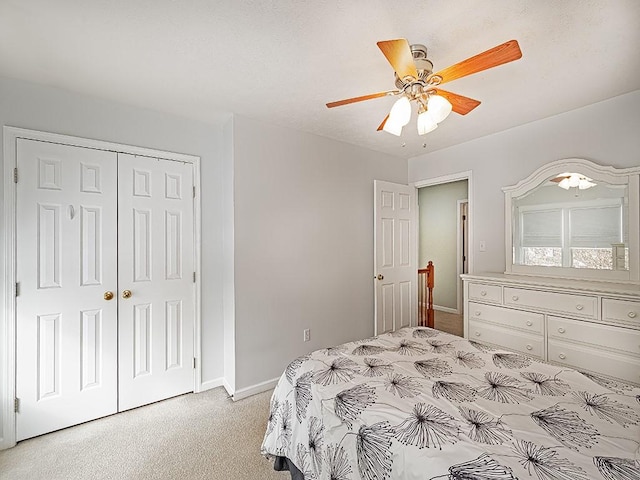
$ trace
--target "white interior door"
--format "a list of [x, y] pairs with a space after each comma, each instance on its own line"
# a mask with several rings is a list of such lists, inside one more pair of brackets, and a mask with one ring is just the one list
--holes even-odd
[[[195, 294], [194, 285], [193, 181], [192, 166], [185, 163], [119, 153], [119, 197], [118, 201], [119, 229], [119, 285], [120, 289], [119, 328], [119, 407], [121, 411], [187, 392], [193, 391], [194, 379], [193, 351], [194, 305]], [[132, 292], [129, 298], [122, 297], [125, 291]]]
[[374, 184], [374, 212], [375, 224], [374, 244], [375, 258], [374, 271], [376, 287], [375, 292], [375, 335], [415, 324], [417, 312], [417, 287], [416, 230], [417, 219], [416, 204], [416, 191], [414, 187], [376, 180]]
[[17, 164], [20, 177], [17, 187], [17, 277], [19, 292], [16, 301], [17, 322], [16, 377], [16, 393], [21, 405], [16, 416], [17, 441], [117, 412], [117, 299], [105, 299], [105, 291], [117, 292], [117, 213], [116, 208], [117, 168], [115, 153], [43, 142], [19, 139], [17, 143]]

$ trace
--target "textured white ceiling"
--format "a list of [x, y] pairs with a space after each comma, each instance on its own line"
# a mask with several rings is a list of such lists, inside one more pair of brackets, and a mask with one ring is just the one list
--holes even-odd
[[[259, 120], [306, 131], [402, 157], [415, 156], [640, 89], [640, 0], [417, 0], [413, 1], [349, 0], [0, 0], [0, 75], [30, 81], [209, 122], [218, 122], [224, 112], [233, 112]], [[402, 37], [427, 46], [436, 71], [511, 39], [518, 39], [523, 53], [522, 59], [446, 84], [445, 89], [483, 101], [481, 105], [465, 117], [453, 114], [435, 131], [420, 137], [415, 130], [415, 116], [400, 138], [376, 130], [395, 99], [388, 97], [331, 109], [324, 107], [326, 102], [393, 89], [393, 72], [375, 42]]]

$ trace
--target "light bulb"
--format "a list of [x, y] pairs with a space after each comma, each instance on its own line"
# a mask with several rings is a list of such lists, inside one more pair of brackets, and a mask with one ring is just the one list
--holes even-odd
[[568, 182], [570, 187], [578, 187], [580, 182], [580, 176], [576, 174], [572, 174], [569, 178]]
[[391, 109], [389, 116], [389, 120], [391, 120], [402, 127], [409, 123], [411, 116], [411, 104], [408, 98], [403, 95], [395, 102]]
[[566, 190], [570, 189], [569, 178], [567, 177], [563, 179], [558, 183], [558, 186]]
[[436, 123], [439, 123], [445, 119], [450, 114], [452, 110], [452, 106], [450, 102], [445, 98], [439, 95], [431, 94], [428, 101], [427, 105], [428, 111]]
[[391, 114], [383, 126], [383, 130], [394, 135], [399, 136], [400, 136], [402, 131], [403, 125], [401, 125], [397, 122], [392, 119]]
[[418, 115], [417, 123], [417, 127], [419, 135], [422, 135], [431, 132], [437, 128], [437, 123], [433, 119], [428, 110]]
[[579, 181], [578, 189], [582, 190], [587, 189], [597, 185], [596, 184], [588, 180], [591, 180], [583, 177]]

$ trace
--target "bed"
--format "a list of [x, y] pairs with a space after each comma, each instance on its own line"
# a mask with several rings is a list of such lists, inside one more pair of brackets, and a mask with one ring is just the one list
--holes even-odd
[[426, 327], [409, 328], [367, 339], [320, 350], [296, 359], [286, 368], [273, 394], [262, 450], [263, 455], [275, 458], [275, 469], [290, 469], [292, 479], [343, 480], [429, 479], [480, 480], [536, 479], [541, 480], [619, 480], [640, 479], [640, 388], [601, 377], [538, 361], [523, 355], [487, 346]]

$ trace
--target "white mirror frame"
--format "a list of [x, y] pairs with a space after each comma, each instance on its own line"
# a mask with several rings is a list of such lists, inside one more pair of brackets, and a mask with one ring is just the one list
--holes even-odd
[[[551, 162], [543, 166], [515, 185], [501, 188], [505, 195], [505, 251], [506, 267], [505, 274], [513, 274], [577, 279], [610, 282], [632, 283], [636, 284], [640, 283], [640, 166], [622, 169], [599, 165], [585, 159], [571, 158]], [[513, 263], [512, 203], [514, 199], [522, 196], [540, 185], [548, 179], [567, 171], [578, 172], [595, 180], [615, 185], [628, 185], [629, 203], [629, 269], [624, 271], [600, 270], [559, 267], [547, 267], [520, 265]]]

